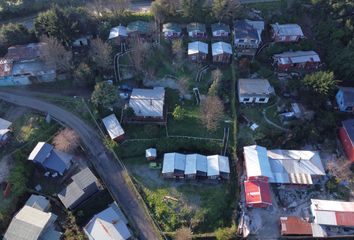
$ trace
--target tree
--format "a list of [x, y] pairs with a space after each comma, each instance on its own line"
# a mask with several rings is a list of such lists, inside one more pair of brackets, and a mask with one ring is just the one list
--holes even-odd
[[99, 38], [96, 38], [91, 41], [90, 55], [93, 61], [96, 65], [98, 67], [104, 69], [104, 70], [109, 69], [112, 67], [112, 47], [107, 43], [103, 41]]
[[41, 49], [41, 58], [45, 61], [47, 65], [51, 66], [55, 66], [55, 68], [59, 71], [65, 72], [70, 70], [71, 68], [72, 56], [71, 52], [66, 50], [65, 48], [56, 38], [52, 37], [42, 36], [40, 41], [44, 43]]
[[65, 152], [72, 152], [78, 147], [80, 143], [80, 139], [78, 134], [73, 130], [68, 128], [66, 128], [62, 130], [53, 138], [53, 144], [57, 150], [59, 150]]
[[221, 87], [222, 77], [223, 76], [221, 71], [219, 68], [213, 71], [212, 72], [212, 83], [208, 91], [208, 93], [209, 95], [218, 96], [219, 92]]
[[175, 120], [181, 120], [185, 117], [186, 113], [186, 110], [184, 109], [179, 105], [177, 105], [174, 110], [172, 114]]
[[30, 43], [35, 41], [36, 39], [33, 33], [28, 31], [27, 27], [26, 29], [22, 24], [15, 24], [9, 23], [11, 24], [3, 25], [0, 29], [0, 45], [9, 46], [14, 45], [18, 45]]
[[131, 6], [131, 1], [129, 0], [105, 0], [105, 4], [111, 11], [113, 13], [116, 15], [122, 15], [125, 11], [129, 10], [130, 4]]
[[207, 96], [206, 99], [202, 100], [201, 105], [201, 119], [203, 124], [204, 124], [208, 131], [214, 131], [217, 129], [219, 121], [222, 119], [223, 115], [224, 107], [221, 100], [216, 96]]
[[307, 74], [303, 80], [304, 85], [311, 89], [311, 90], [317, 94], [325, 96], [329, 95], [335, 88], [338, 81], [334, 79], [334, 75], [333, 72], [325, 72], [321, 71], [308, 75]]
[[192, 232], [190, 228], [186, 227], [181, 227], [181, 228], [177, 230], [174, 238], [176, 240], [191, 240], [192, 238]]
[[175, 57], [176, 60], [178, 64], [182, 63], [184, 58], [184, 54], [183, 41], [180, 39], [175, 39], [177, 40], [173, 40], [172, 45], [172, 52]]
[[144, 67], [146, 60], [151, 52], [150, 51], [151, 47], [152, 47], [150, 43], [146, 42], [143, 42], [137, 37], [130, 39], [130, 44], [132, 48], [131, 54], [130, 54], [132, 62], [137, 73], [145, 73], [145, 69], [146, 70]]
[[190, 79], [191, 78], [183, 76], [185, 77], [181, 77], [178, 82], [178, 88], [181, 95], [184, 96], [188, 94], [189, 88], [189, 83]]
[[204, 12], [203, 9], [205, 2], [205, 0], [181, 0], [180, 3], [180, 9], [182, 13], [182, 16], [188, 18], [193, 19], [197, 18], [204, 16]]
[[216, 238], [218, 240], [229, 240], [236, 239], [237, 237], [237, 231], [236, 226], [233, 226], [229, 228], [221, 228], [217, 229], [216, 234], [215, 232]]
[[74, 82], [77, 86], [81, 87], [85, 87], [94, 85], [95, 81], [95, 77], [93, 72], [90, 66], [84, 62], [82, 62], [74, 71]]
[[93, 93], [92, 92], [91, 100], [96, 107], [102, 106], [104, 108], [111, 108], [112, 106], [117, 100], [118, 99], [116, 90], [114, 86], [106, 82], [100, 82], [95, 85], [95, 87]]
[[212, 13], [215, 18], [220, 21], [224, 20], [225, 19], [232, 19], [239, 10], [241, 5], [240, 6], [240, 2], [237, 0], [213, 0], [212, 7]]
[[85, 234], [81, 231], [76, 222], [76, 219], [74, 215], [71, 211], [68, 211], [67, 217], [65, 221], [64, 226], [65, 231], [63, 235], [64, 235], [64, 239], [69, 240], [85, 240], [86, 238]]

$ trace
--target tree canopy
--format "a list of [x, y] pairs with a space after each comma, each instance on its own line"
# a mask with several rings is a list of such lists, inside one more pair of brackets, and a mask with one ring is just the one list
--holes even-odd
[[117, 92], [114, 86], [106, 82], [100, 82], [96, 84], [93, 92], [91, 98], [92, 103], [97, 107], [102, 106], [100, 107], [107, 108], [111, 108], [113, 104], [117, 101]]
[[304, 85], [308, 87], [314, 92], [318, 94], [326, 96], [330, 94], [334, 90], [336, 86], [338, 81], [334, 79], [334, 73], [332, 72], [325, 72], [321, 71], [308, 75], [307, 74], [303, 80]]

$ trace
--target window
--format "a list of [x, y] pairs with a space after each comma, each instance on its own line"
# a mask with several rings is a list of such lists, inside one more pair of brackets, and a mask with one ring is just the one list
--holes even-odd
[[243, 102], [249, 102], [250, 100], [250, 98], [243, 98]]
[[259, 98], [258, 101], [261, 102], [265, 102], [266, 100], [266, 98]]
[[250, 40], [251, 43], [254, 44], [256, 43], [256, 40]]
[[244, 43], [244, 39], [239, 39], [238, 42], [240, 43]]

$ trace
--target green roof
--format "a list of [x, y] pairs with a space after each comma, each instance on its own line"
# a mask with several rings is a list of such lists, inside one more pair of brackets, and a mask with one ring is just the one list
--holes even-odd
[[130, 22], [127, 26], [127, 32], [130, 33], [141, 33], [143, 34], [151, 32], [152, 29], [151, 24], [152, 23], [148, 22], [139, 20], [138, 21]]
[[206, 32], [206, 29], [205, 24], [194, 22], [195, 23], [191, 23], [187, 25], [187, 32], [189, 32], [193, 31], [198, 30], [202, 32]]
[[182, 29], [180, 25], [176, 23], [166, 23], [164, 24], [163, 25], [163, 32], [169, 31], [180, 32], [182, 31]]
[[211, 28], [212, 32], [217, 31], [218, 31], [222, 30], [226, 32], [230, 32], [230, 28], [229, 25], [228, 25], [224, 23], [215, 23], [211, 25]]

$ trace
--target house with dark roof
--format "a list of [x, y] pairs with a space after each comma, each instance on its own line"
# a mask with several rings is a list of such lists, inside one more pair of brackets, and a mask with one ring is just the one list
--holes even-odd
[[234, 43], [236, 50], [237, 57], [238, 56], [249, 56], [253, 57], [261, 43], [262, 39], [261, 35], [264, 29], [264, 22], [262, 21], [253, 21], [249, 20], [245, 19], [247, 20], [236, 20], [234, 23]]
[[101, 185], [98, 180], [88, 167], [76, 174], [71, 177], [72, 181], [71, 183], [58, 194], [58, 197], [65, 207], [71, 210], [75, 208], [84, 201], [96, 193], [101, 189]]
[[230, 26], [227, 24], [219, 22], [220, 23], [215, 23], [211, 25], [211, 29], [212, 35], [214, 38], [226, 38], [230, 36]]
[[39, 142], [29, 155], [28, 160], [33, 162], [38, 165], [42, 166], [43, 168], [47, 170], [56, 172], [60, 174], [61, 175], [63, 175], [66, 170], [70, 167], [72, 163], [71, 163], [73, 156], [63, 152], [56, 150], [53, 145], [43, 142]]
[[27, 85], [34, 83], [43, 82], [47, 82], [54, 81], [56, 77], [56, 73], [55, 66], [50, 66], [41, 59], [41, 54], [46, 43], [30, 43], [32, 44], [12, 46], [8, 48], [8, 52], [4, 58], [0, 58], [0, 86]]
[[129, 37], [134, 36], [142, 37], [143, 38], [152, 35], [153, 31], [153, 26], [151, 22], [141, 21], [142, 20], [138, 20], [129, 23], [126, 28], [126, 31]]
[[182, 28], [179, 24], [175, 23], [164, 23], [162, 27], [162, 32], [164, 36], [165, 40], [166, 39], [178, 38], [182, 36]]
[[201, 39], [207, 38], [207, 35], [206, 28], [205, 24], [196, 22], [192, 22], [194, 23], [189, 23], [187, 26], [187, 32], [189, 37], [192, 38], [203, 38]]
[[354, 110], [354, 88], [348, 87], [340, 87], [336, 95], [336, 101], [340, 111], [344, 112], [348, 112], [352, 113]]
[[342, 126], [339, 130], [339, 136], [346, 154], [349, 160], [353, 162], [354, 162], [354, 119], [350, 119], [342, 122]]

